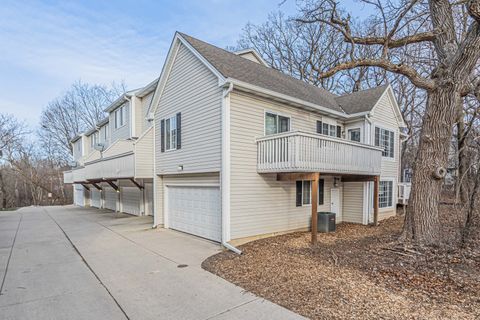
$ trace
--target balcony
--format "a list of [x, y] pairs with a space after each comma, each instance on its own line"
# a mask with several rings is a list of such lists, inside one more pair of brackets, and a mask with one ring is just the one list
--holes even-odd
[[64, 183], [68, 184], [73, 183], [78, 183], [85, 182], [86, 180], [85, 172], [85, 167], [79, 167], [71, 170], [67, 171], [64, 172]]
[[257, 172], [262, 173], [314, 172], [335, 174], [356, 175], [380, 175], [381, 169], [382, 149], [373, 146], [318, 134], [313, 134], [297, 131], [267, 136], [257, 139]]
[[129, 152], [129, 153], [112, 156], [107, 158], [103, 158], [87, 163], [86, 164], [86, 179], [89, 180], [106, 179], [110, 179], [133, 178], [135, 175], [135, 167], [134, 156], [133, 152]]

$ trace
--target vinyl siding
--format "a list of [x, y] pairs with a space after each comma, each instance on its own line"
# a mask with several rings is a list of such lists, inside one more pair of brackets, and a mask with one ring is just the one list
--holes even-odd
[[[104, 151], [107, 147], [108, 148], [110, 141], [110, 131], [109, 126], [105, 125], [99, 128], [99, 142], [104, 143]], [[105, 139], [105, 131], [108, 130], [107, 135], [107, 139]]]
[[126, 117], [125, 124], [125, 125], [119, 128], [115, 129], [115, 112], [118, 108], [114, 110], [111, 111], [109, 115], [109, 120], [110, 126], [109, 124], [110, 132], [110, 142], [113, 143], [117, 140], [120, 139], [125, 139], [130, 138], [130, 104], [129, 102], [125, 102], [122, 106], [126, 106], [125, 117]]
[[142, 99], [138, 97], [134, 96], [133, 98], [132, 96], [132, 101], [134, 101], [133, 106], [133, 111], [135, 114], [135, 129], [133, 135], [134, 137], [138, 137], [142, 135], [143, 131], [143, 124], [142, 103]]
[[359, 223], [363, 223], [363, 215], [364, 187], [364, 182], [344, 182], [343, 185], [343, 221], [346, 222]]
[[[320, 115], [287, 106], [250, 95], [233, 91], [231, 95], [231, 223], [231, 239], [237, 239], [257, 235], [291, 230], [309, 227], [311, 215], [311, 206], [296, 207], [296, 191], [295, 182], [277, 182], [275, 174], [257, 174], [256, 169], [257, 149], [255, 139], [264, 135], [264, 115], [265, 111], [277, 112], [291, 117], [291, 124], [292, 130], [301, 130], [309, 132], [316, 132], [316, 121], [322, 119]], [[330, 211], [330, 190], [333, 186], [333, 177], [324, 175], [325, 183], [325, 192], [324, 205], [318, 207], [318, 211]], [[342, 202], [342, 189], [340, 189], [340, 202]], [[333, 122], [333, 119], [327, 119]]]
[[152, 100], [154, 93], [153, 91], [152, 93], [151, 93], [147, 95], [142, 98], [142, 125], [143, 131], [147, 130], [149, 128], [153, 125], [153, 122], [147, 120], [148, 116], [148, 112], [150, 104]]
[[200, 62], [188, 49], [181, 45], [178, 51], [155, 114], [155, 122], [156, 128], [161, 129], [160, 120], [174, 116], [181, 111], [181, 137], [181, 149], [172, 151], [161, 152], [161, 130], [156, 130], [156, 168], [156, 174], [178, 173], [177, 165], [183, 165], [183, 173], [194, 173], [220, 171], [221, 165], [221, 108], [222, 90], [218, 85], [218, 78]]
[[135, 160], [135, 178], [153, 178], [153, 136], [154, 132], [153, 128], [151, 128], [143, 134], [134, 144], [135, 152], [134, 150]]
[[82, 147], [82, 138], [81, 138], [72, 144], [73, 150], [73, 159], [78, 162], [82, 157], [83, 152]]
[[378, 102], [374, 110], [373, 116], [371, 117], [372, 123], [372, 144], [374, 144], [375, 132], [375, 126], [376, 126], [395, 131], [395, 137], [394, 141], [395, 145], [395, 151], [394, 158], [382, 158], [381, 178], [394, 178], [393, 189], [393, 208], [379, 208], [379, 219], [383, 219], [393, 215], [395, 216], [397, 199], [397, 188], [400, 160], [400, 143], [399, 139], [400, 135], [399, 124], [395, 116], [395, 112], [388, 92], [386, 92]]
[[117, 140], [116, 142], [111, 145], [108, 149], [104, 151], [103, 156], [105, 158], [112, 156], [121, 154], [133, 151], [133, 142], [129, 140]]

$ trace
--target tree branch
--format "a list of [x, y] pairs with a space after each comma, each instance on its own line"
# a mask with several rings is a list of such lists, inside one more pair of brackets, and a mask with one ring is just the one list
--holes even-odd
[[435, 32], [430, 31], [428, 32], [424, 32], [404, 37], [397, 39], [388, 39], [384, 37], [353, 37], [350, 39], [345, 39], [346, 42], [351, 42], [352, 40], [355, 44], [366, 45], [386, 45], [390, 48], [396, 48], [408, 45], [409, 44], [424, 42], [433, 41], [435, 40], [436, 36]]
[[[395, 64], [388, 60], [384, 59], [367, 59], [354, 60], [342, 63], [324, 72], [317, 70], [320, 74], [319, 78], [327, 78], [336, 74], [341, 71], [353, 69], [359, 67], [378, 67], [390, 72], [400, 74], [407, 77], [414, 85], [420, 88], [427, 90], [433, 90], [435, 86], [435, 82], [432, 80], [423, 77], [418, 74], [416, 70], [408, 66], [400, 64]], [[313, 65], [312, 68], [316, 68]]]

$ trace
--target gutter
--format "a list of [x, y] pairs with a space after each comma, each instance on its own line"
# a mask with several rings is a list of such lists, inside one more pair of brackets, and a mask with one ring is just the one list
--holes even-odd
[[226, 242], [230, 239], [230, 155], [230, 104], [228, 96], [233, 91], [233, 83], [229, 81], [224, 83], [223, 82], [222, 107], [222, 155], [221, 178], [222, 218], [222, 230], [221, 243], [223, 247], [237, 254], [242, 254], [242, 251]]

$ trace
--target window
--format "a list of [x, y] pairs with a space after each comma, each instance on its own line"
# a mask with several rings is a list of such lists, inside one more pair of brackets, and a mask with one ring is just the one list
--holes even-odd
[[379, 208], [381, 208], [392, 207], [393, 203], [393, 181], [380, 181], [379, 186]]
[[103, 129], [104, 129], [104, 141], [106, 142], [108, 139], [108, 134], [109, 126], [110, 125], [106, 124]]
[[177, 146], [177, 125], [176, 116], [175, 116], [165, 120], [165, 142], [166, 150], [175, 150]]
[[273, 113], [267, 112], [265, 115], [265, 134], [268, 135], [291, 131], [290, 130], [290, 118], [278, 115]]
[[302, 194], [302, 205], [310, 205], [311, 203], [311, 181], [303, 181]]
[[115, 129], [117, 129], [125, 125], [126, 121], [126, 107], [124, 106], [122, 106], [116, 110], [114, 114], [115, 118]]
[[340, 138], [341, 136], [341, 126], [334, 125], [326, 123], [324, 123], [321, 121], [317, 121], [317, 133]]
[[348, 132], [348, 136], [349, 140], [359, 142], [361, 141], [360, 132], [360, 128], [356, 128], [354, 129], [349, 129]]
[[[311, 181], [307, 180], [301, 180], [296, 182], [296, 206], [302, 206], [311, 205]], [[320, 179], [318, 183], [318, 204], [323, 206], [324, 202], [324, 179]]]
[[181, 149], [181, 135], [182, 137], [181, 130], [181, 113], [177, 113], [176, 115], [162, 120], [160, 122], [160, 127], [161, 139], [160, 137], [161, 145], [161, 153], [169, 150], [176, 150]]
[[383, 149], [382, 154], [383, 158], [384, 157], [394, 158], [394, 132], [392, 131], [381, 128], [375, 127], [375, 146], [381, 147]]
[[91, 147], [94, 148], [96, 143], [98, 142], [98, 132], [96, 132], [90, 136], [91, 143]]

